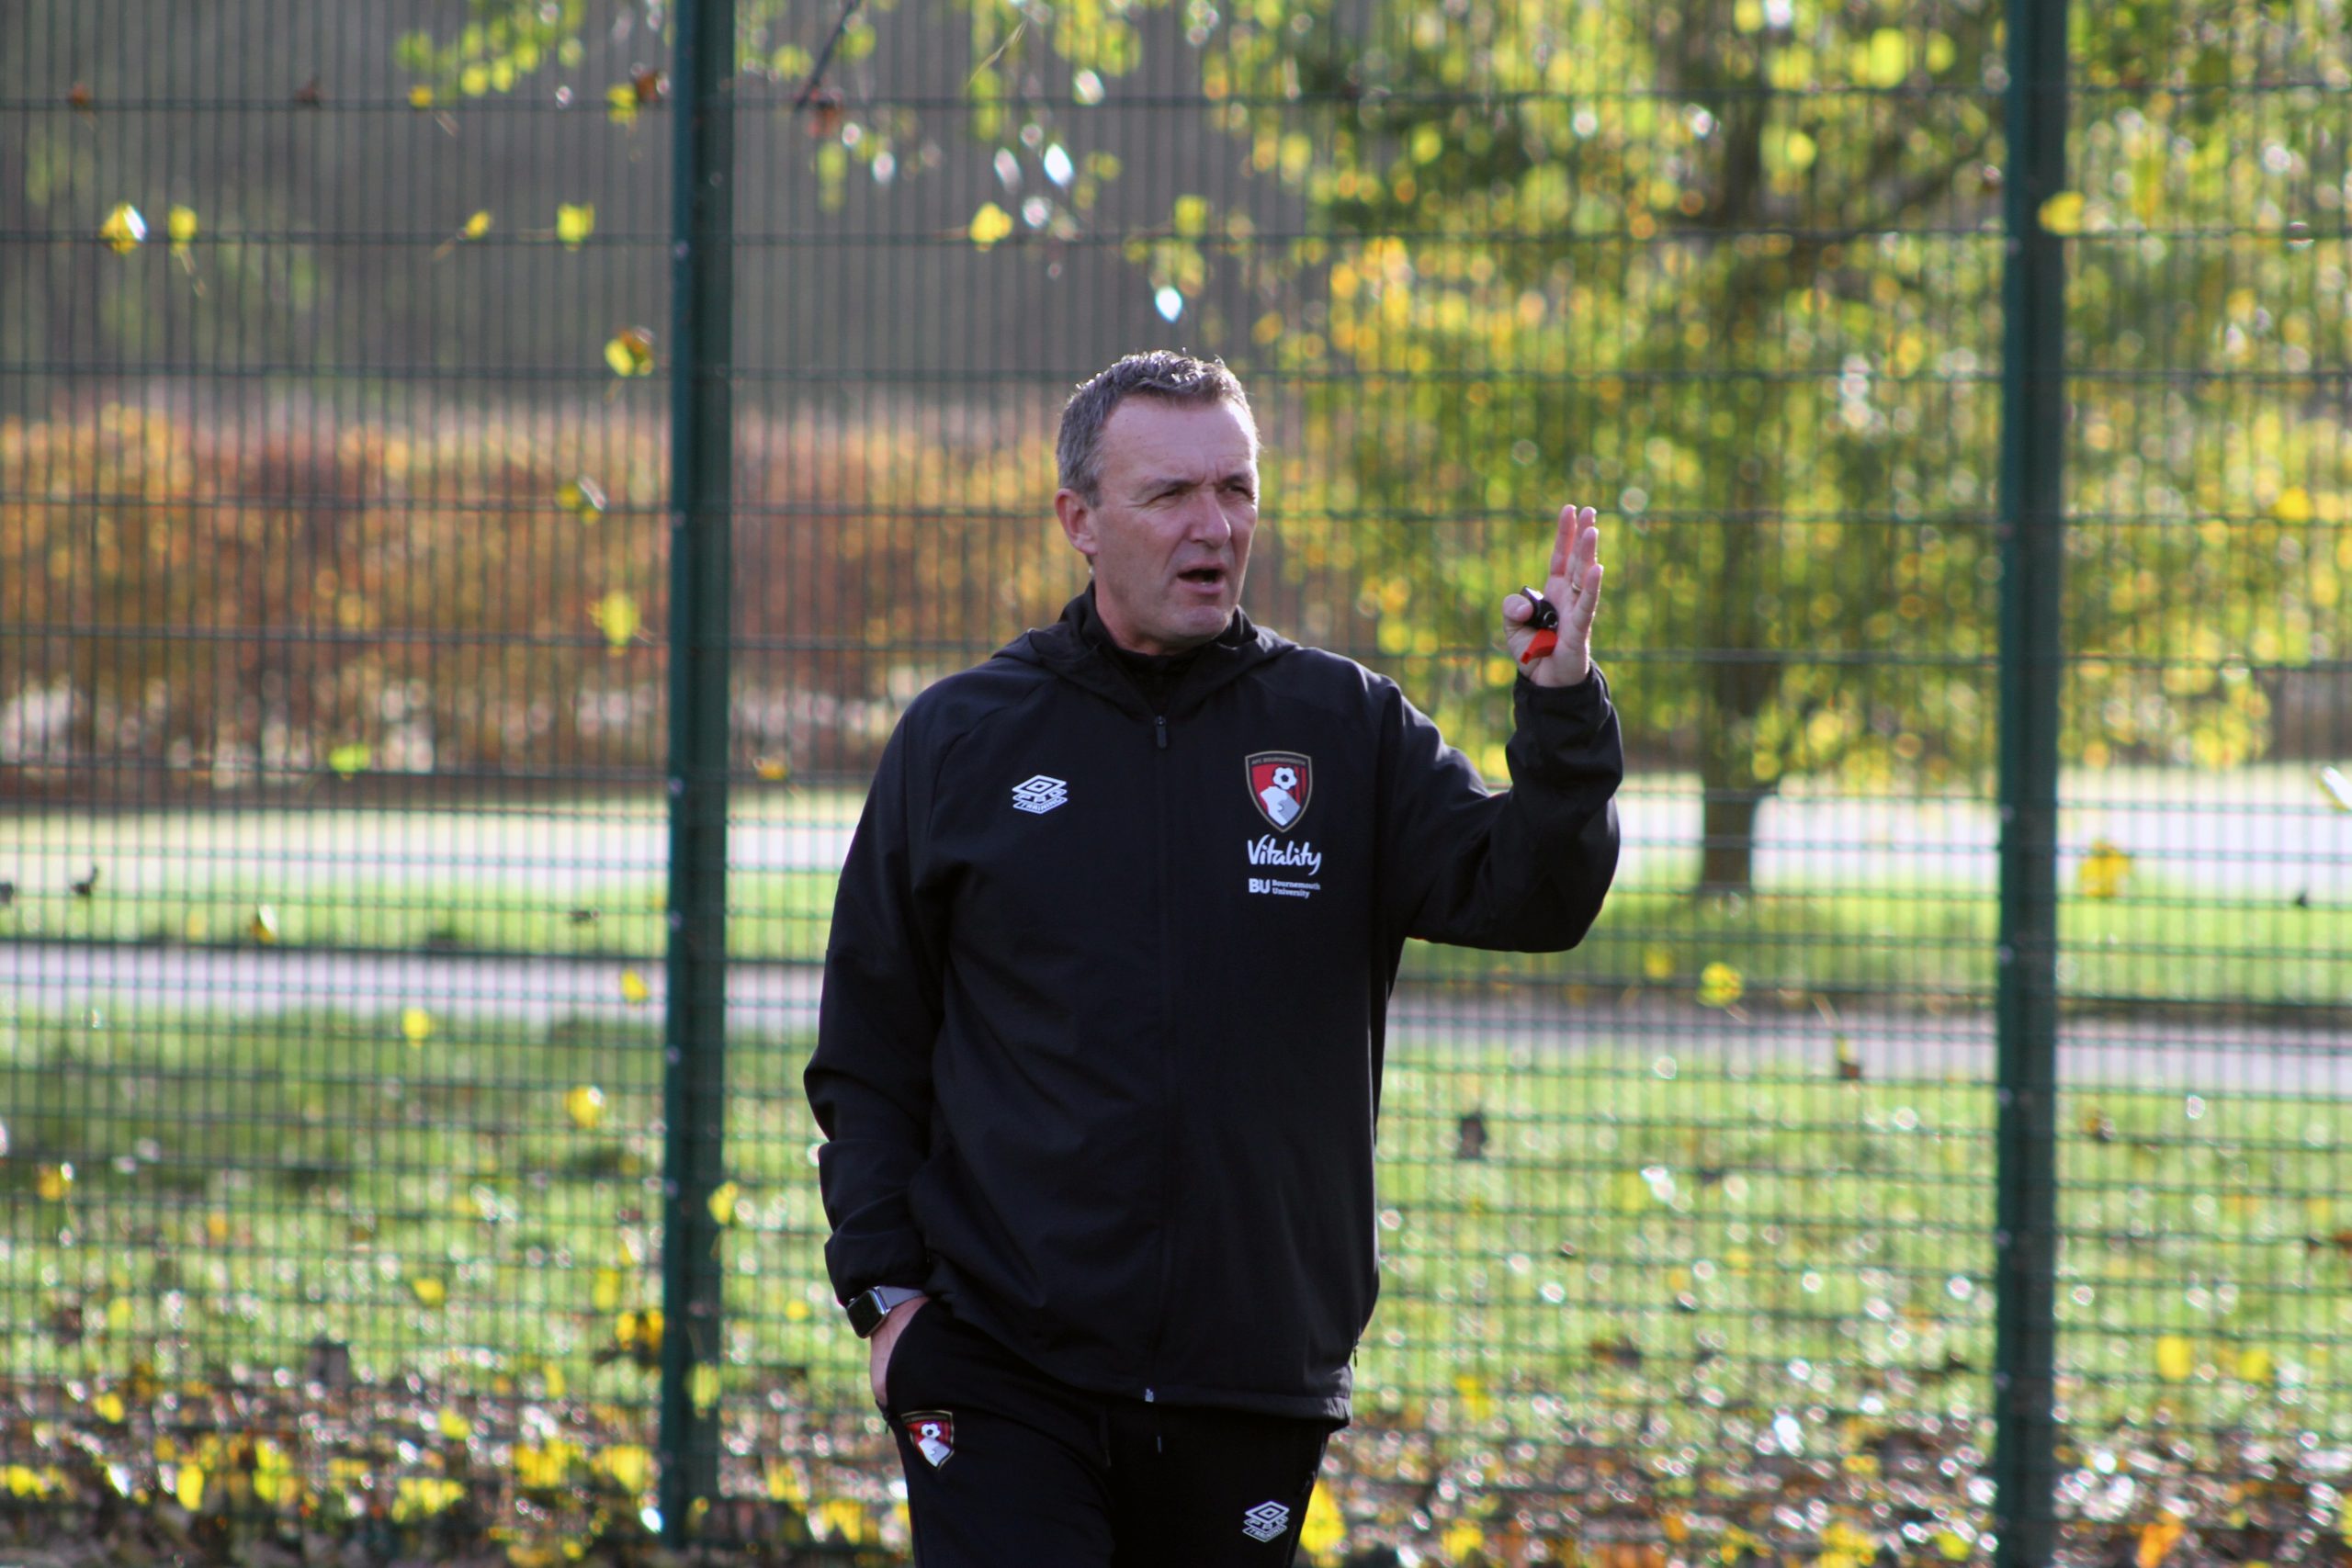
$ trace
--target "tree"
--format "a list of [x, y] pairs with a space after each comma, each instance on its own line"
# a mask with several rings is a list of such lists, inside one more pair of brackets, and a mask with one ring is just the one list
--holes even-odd
[[[1185, 5], [933, 0], [968, 30], [970, 128], [1008, 149], [1140, 68], [1152, 12], [1182, 25], [1184, 58], [1250, 174], [1302, 206], [1295, 236], [1262, 232], [1240, 198], [1178, 197], [1165, 222], [1123, 236], [1153, 287], [1195, 296], [1219, 273], [1239, 276], [1256, 314], [1218, 335], [1300, 422], [1276, 490], [1295, 570], [1351, 573], [1380, 615], [1382, 652], [1422, 664], [1413, 682], [1454, 734], [1493, 752], [1492, 602], [1532, 573], [1528, 531], [1562, 499], [1589, 500], [1618, 517], [1608, 645], [1638, 738], [1696, 766], [1703, 792], [1702, 889], [1749, 887], [1757, 810], [1791, 776], [1833, 774], [1853, 785], [1955, 788], [1989, 770], [1996, 717], [2002, 34], [1998, 0], [1894, 8], [1868, 0], [1686, 0], [1661, 7], [1401, 3]], [[2344, 406], [2343, 141], [2326, 114], [2272, 112], [2352, 82], [2345, 31], [2314, 6], [2075, 7], [2077, 190], [2043, 216], [2075, 244], [2069, 639], [2078, 654], [2067, 746], [2077, 760], [2244, 761], [2263, 744], [2262, 666], [2327, 657], [2343, 558]], [[746, 67], [801, 85], [821, 169], [911, 146], [923, 128], [907, 109], [876, 107], [850, 147], [827, 68], [876, 51], [871, 17], [856, 4], [794, 42], [776, 6], [742, 7]], [[465, 33], [406, 46], [413, 66], [460, 77], [553, 58], [589, 20], [582, 6], [477, 0]], [[1085, 202], [1054, 211], [1047, 233], [1082, 232]]]

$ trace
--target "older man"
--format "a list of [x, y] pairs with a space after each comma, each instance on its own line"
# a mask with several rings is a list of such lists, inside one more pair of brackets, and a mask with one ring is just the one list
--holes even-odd
[[1093, 578], [1058, 620], [920, 696], [888, 746], [840, 883], [808, 1091], [820, 1122], [831, 1276], [858, 1333], [870, 1337], [872, 1391], [897, 1431], [922, 1566], [1283, 1563], [1292, 1558], [1328, 1435], [1349, 1418], [1350, 1362], [1377, 1293], [1374, 1159], [1387, 998], [1407, 938], [1530, 952], [1573, 946], [1597, 916], [1617, 860], [1618, 727], [1589, 645], [1602, 574], [1591, 510], [1562, 510], [1540, 605], [1514, 593], [1501, 603], [1502, 637], [1520, 659], [1509, 792], [1496, 795], [1388, 679], [1257, 627], [1238, 607], [1259, 511], [1258, 438], [1245, 391], [1222, 364], [1159, 352], [1125, 358], [1080, 386], [1062, 415], [1056, 516]]

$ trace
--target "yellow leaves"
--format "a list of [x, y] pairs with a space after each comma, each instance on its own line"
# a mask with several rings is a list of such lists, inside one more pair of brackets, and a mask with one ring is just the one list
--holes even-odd
[[558, 240], [571, 249], [577, 250], [594, 231], [596, 220], [596, 209], [594, 203], [574, 204], [560, 203], [557, 209], [555, 233]]
[[513, 1465], [517, 1486], [527, 1492], [551, 1492], [563, 1489], [573, 1466], [586, 1459], [585, 1450], [578, 1444], [556, 1438], [543, 1445], [519, 1443], [514, 1448]]
[[254, 941], [263, 945], [274, 945], [281, 937], [278, 917], [273, 906], [263, 904], [256, 906], [248, 921], [248, 931]]
[[461, 237], [468, 240], [480, 239], [490, 231], [494, 220], [492, 212], [482, 209], [470, 215], [459, 231]]
[[633, 325], [621, 328], [607, 341], [604, 351], [606, 363], [616, 376], [626, 378], [648, 376], [655, 369], [655, 337], [650, 328]]
[[189, 252], [198, 233], [199, 224], [197, 213], [187, 206], [175, 204], [167, 211], [166, 231], [172, 254], [185, 263], [188, 258]]
[[618, 978], [618, 987], [625, 1001], [633, 1006], [643, 1005], [649, 1000], [651, 993], [648, 983], [637, 970], [632, 968], [623, 970]]
[[2175, 1333], [2160, 1336], [2155, 1345], [2154, 1360], [2159, 1375], [2167, 1382], [2185, 1382], [2194, 1371], [2195, 1353], [2193, 1345], [2188, 1337]]
[[465, 1442], [471, 1437], [473, 1428], [470, 1420], [454, 1408], [445, 1407], [436, 1414], [435, 1427], [444, 1438], [453, 1442]]
[[1677, 967], [1675, 955], [1670, 949], [1661, 944], [1654, 943], [1644, 947], [1641, 962], [1645, 977], [1656, 983], [1671, 978]]
[[147, 236], [147, 225], [138, 209], [130, 203], [117, 203], [100, 227], [98, 236], [119, 254], [128, 254], [138, 248]]
[[429, 1011], [422, 1008], [411, 1007], [403, 1010], [400, 1021], [401, 1032], [412, 1046], [420, 1046], [435, 1033], [435, 1022]]
[[753, 758], [752, 768], [756, 776], [766, 782], [780, 782], [788, 778], [790, 773], [789, 764], [785, 760], [764, 756]]
[[1474, 1374], [1463, 1373], [1454, 1377], [1453, 1385], [1466, 1413], [1472, 1421], [1483, 1423], [1494, 1414], [1494, 1403], [1483, 1383]]
[[101, 1419], [110, 1424], [119, 1424], [125, 1419], [126, 1408], [123, 1401], [119, 1395], [110, 1391], [98, 1394], [92, 1402], [92, 1409]]
[[412, 1276], [409, 1281], [413, 1294], [419, 1303], [429, 1308], [438, 1308], [446, 1303], [447, 1295], [446, 1283], [437, 1277], [424, 1275]]
[[591, 1302], [594, 1309], [601, 1313], [613, 1312], [617, 1306], [621, 1296], [624, 1280], [621, 1269], [608, 1266], [597, 1269], [592, 1282]]
[[2143, 1526], [2139, 1532], [2134, 1556], [2136, 1568], [2158, 1568], [2185, 1532], [2182, 1521], [2168, 1511], [2162, 1511], [2155, 1519]]
[[709, 1362], [701, 1362], [692, 1367], [687, 1379], [690, 1403], [697, 1413], [707, 1413], [717, 1404], [720, 1393], [721, 1381], [718, 1367]]
[[1901, 85], [1910, 72], [1910, 43], [1906, 35], [1898, 28], [1889, 27], [1874, 30], [1866, 47], [1863, 74], [1871, 86], [1890, 88]]
[[650, 1484], [653, 1470], [651, 1457], [648, 1450], [639, 1445], [620, 1444], [603, 1450], [594, 1460], [594, 1468], [630, 1493], [642, 1493]]
[[1441, 1535], [1441, 1547], [1450, 1561], [1460, 1562], [1476, 1553], [1483, 1554], [1487, 1543], [1484, 1532], [1476, 1521], [1462, 1517], [1452, 1523]]
[[603, 488], [592, 478], [583, 474], [565, 481], [557, 488], [557, 498], [560, 504], [585, 524], [596, 523], [606, 509], [608, 499]]
[[1317, 1559], [1339, 1549], [1345, 1542], [1346, 1529], [1344, 1518], [1327, 1488], [1318, 1483], [1314, 1489], [1300, 1532], [1299, 1546], [1309, 1557]]
[[2077, 888], [2083, 897], [2098, 900], [2111, 900], [2118, 897], [2132, 873], [2133, 864], [2132, 856], [2109, 841], [2103, 839], [2095, 840], [2076, 870]]
[[2081, 232], [2086, 203], [2082, 194], [2075, 191], [2060, 191], [2041, 202], [2038, 214], [2039, 224], [2045, 232], [2061, 237], [2073, 235]]
[[633, 73], [629, 80], [609, 85], [605, 94], [610, 123], [633, 128], [642, 107], [662, 97], [667, 91], [666, 78], [659, 72], [641, 69]]
[[432, 108], [435, 100], [434, 89], [428, 85], [420, 83], [412, 85], [406, 97], [411, 108], [421, 111]]
[[591, 1084], [574, 1086], [564, 1097], [565, 1110], [574, 1125], [582, 1130], [593, 1130], [602, 1125], [607, 1115], [607, 1099], [597, 1086]]
[[171, 1486], [173, 1495], [182, 1507], [193, 1513], [200, 1508], [206, 1486], [207, 1476], [202, 1467], [192, 1463], [179, 1466]]
[[400, 1477], [396, 1484], [391, 1514], [395, 1521], [407, 1522], [445, 1513], [463, 1499], [465, 1490], [463, 1483], [451, 1478], [430, 1476]]
[[641, 612], [635, 599], [626, 592], [616, 590], [606, 593], [591, 604], [589, 617], [604, 633], [615, 656], [621, 654], [634, 638], [642, 623]]
[[977, 248], [986, 251], [1012, 232], [1014, 225], [1011, 217], [992, 200], [983, 203], [972, 217], [967, 231], [968, 238]]
[[1698, 995], [1702, 1005], [1713, 1008], [1729, 1008], [1739, 1000], [1744, 992], [1744, 977], [1737, 969], [1725, 963], [1714, 962], [1706, 965], [1701, 975]]
[[371, 750], [366, 743], [353, 742], [336, 746], [329, 750], [327, 760], [330, 770], [340, 776], [349, 777], [367, 769], [371, 761]]
[[47, 1201], [62, 1201], [69, 1193], [75, 1180], [75, 1171], [71, 1162], [40, 1165], [36, 1174], [36, 1192], [40, 1199]]
[[723, 1227], [735, 1224], [736, 1213], [741, 1195], [741, 1185], [731, 1179], [717, 1186], [708, 1196], [707, 1208], [716, 1224]]
[[2297, 484], [2284, 489], [2272, 505], [2272, 514], [2278, 521], [2291, 525], [2309, 524], [2315, 517], [2315, 509], [2308, 490]]
[[635, 1355], [649, 1365], [658, 1358], [664, 1333], [664, 1316], [660, 1309], [648, 1309], [642, 1312], [625, 1311], [618, 1314], [615, 1321], [614, 1334], [616, 1345], [622, 1350]]
[[2276, 1379], [2275, 1359], [2267, 1348], [2257, 1346], [2246, 1346], [2240, 1348], [2235, 1359], [2234, 1371], [2239, 1381], [2251, 1384], [2267, 1385]]

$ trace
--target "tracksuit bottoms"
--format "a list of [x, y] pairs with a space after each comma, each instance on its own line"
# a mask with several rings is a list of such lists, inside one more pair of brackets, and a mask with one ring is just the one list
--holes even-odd
[[885, 1403], [906, 1475], [917, 1568], [1281, 1568], [1293, 1561], [1332, 1422], [1209, 1408], [1173, 1406], [1074, 1389], [1042, 1373], [933, 1299], [920, 1309], [891, 1350]]

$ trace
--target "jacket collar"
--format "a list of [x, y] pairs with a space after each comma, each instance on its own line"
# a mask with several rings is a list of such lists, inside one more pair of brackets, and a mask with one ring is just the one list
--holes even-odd
[[[1128, 710], [1148, 716], [1152, 710], [1134, 681], [1109, 650], [1087, 634], [1090, 625], [1099, 629], [1091, 585], [1066, 605], [1059, 619], [1048, 626], [1031, 629], [997, 652], [997, 657], [1037, 665]], [[1167, 716], [1173, 718], [1197, 706], [1206, 696], [1260, 665], [1295, 649], [1298, 645], [1260, 627], [1238, 607], [1228, 626], [1214, 640], [1201, 647], [1167, 704]]]

